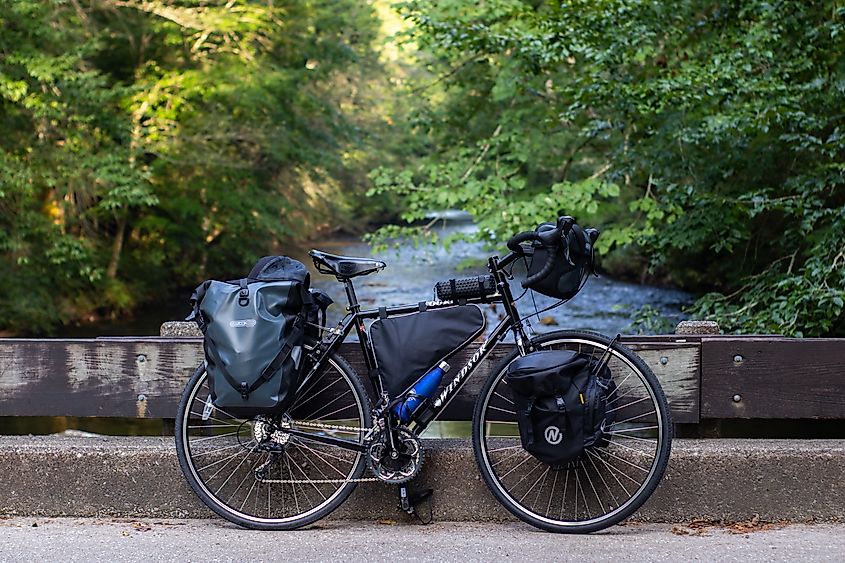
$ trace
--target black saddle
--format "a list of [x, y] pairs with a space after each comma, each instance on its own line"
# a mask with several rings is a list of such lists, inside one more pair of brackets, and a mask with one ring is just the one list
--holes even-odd
[[316, 250], [312, 250], [308, 253], [312, 258], [317, 269], [321, 273], [334, 275], [340, 278], [350, 278], [358, 276], [370, 274], [386, 267], [386, 263], [382, 261], [366, 258], [351, 257], [336, 255]]

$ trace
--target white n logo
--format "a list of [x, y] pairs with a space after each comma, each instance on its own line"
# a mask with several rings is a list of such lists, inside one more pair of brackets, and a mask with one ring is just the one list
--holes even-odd
[[544, 434], [545, 440], [551, 445], [557, 445], [562, 441], [563, 437], [562, 433], [558, 427], [554, 426], [550, 426], [545, 429]]

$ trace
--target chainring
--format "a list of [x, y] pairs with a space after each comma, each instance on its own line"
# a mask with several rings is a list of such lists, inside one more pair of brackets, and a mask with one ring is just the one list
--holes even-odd
[[385, 430], [381, 430], [375, 435], [370, 443], [366, 454], [368, 467], [375, 477], [381, 481], [390, 484], [400, 484], [408, 482], [418, 475], [422, 467], [424, 458], [421, 443], [418, 437], [406, 427], [400, 426], [395, 428], [397, 446], [396, 451], [391, 450], [388, 436]]

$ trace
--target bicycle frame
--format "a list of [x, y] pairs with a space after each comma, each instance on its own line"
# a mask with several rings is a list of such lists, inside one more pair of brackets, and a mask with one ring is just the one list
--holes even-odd
[[[425, 310], [436, 310], [461, 304], [500, 303], [504, 305], [506, 315], [452, 379], [434, 400], [423, 403], [412, 428], [414, 434], [419, 435], [434, 421], [439, 417], [448, 405], [460, 391], [478, 366], [497, 345], [505, 338], [509, 330], [513, 331], [516, 343], [522, 355], [526, 352], [527, 339], [507, 281], [506, 274], [501, 270], [521, 256], [510, 252], [501, 261], [495, 256], [488, 259], [488, 268], [496, 283], [497, 293], [484, 299], [478, 298], [453, 301], [424, 301]], [[357, 332], [369, 379], [379, 398], [376, 409], [387, 407], [395, 397], [389, 397], [377, 368], [373, 350], [366, 330], [365, 321], [378, 318], [381, 314], [394, 315], [410, 314], [421, 310], [422, 303], [395, 306], [361, 311], [351, 280], [338, 278], [344, 284], [349, 304], [347, 314], [334, 329], [329, 329], [330, 337], [322, 339], [312, 353], [313, 366], [300, 384], [300, 390], [316, 375], [329, 355], [337, 349], [354, 328]], [[328, 436], [314, 435], [291, 427], [287, 432], [331, 445], [363, 452], [365, 447], [361, 443]], [[386, 417], [389, 431], [392, 425], [390, 416]]]

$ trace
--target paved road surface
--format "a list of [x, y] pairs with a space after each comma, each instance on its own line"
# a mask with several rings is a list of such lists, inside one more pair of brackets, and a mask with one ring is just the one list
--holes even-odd
[[522, 524], [437, 523], [427, 526], [385, 523], [326, 522], [302, 531], [270, 533], [242, 530], [219, 520], [144, 520], [8, 518], [0, 520], [0, 561], [22, 561], [42, 563], [49, 561], [193, 561], [205, 563], [224, 561], [381, 561], [427, 560], [450, 561], [594, 561], [773, 561], [845, 561], [845, 524], [792, 525], [741, 533], [743, 528], [693, 527], [647, 524], [630, 524], [591, 536], [567, 536], [542, 533]]

